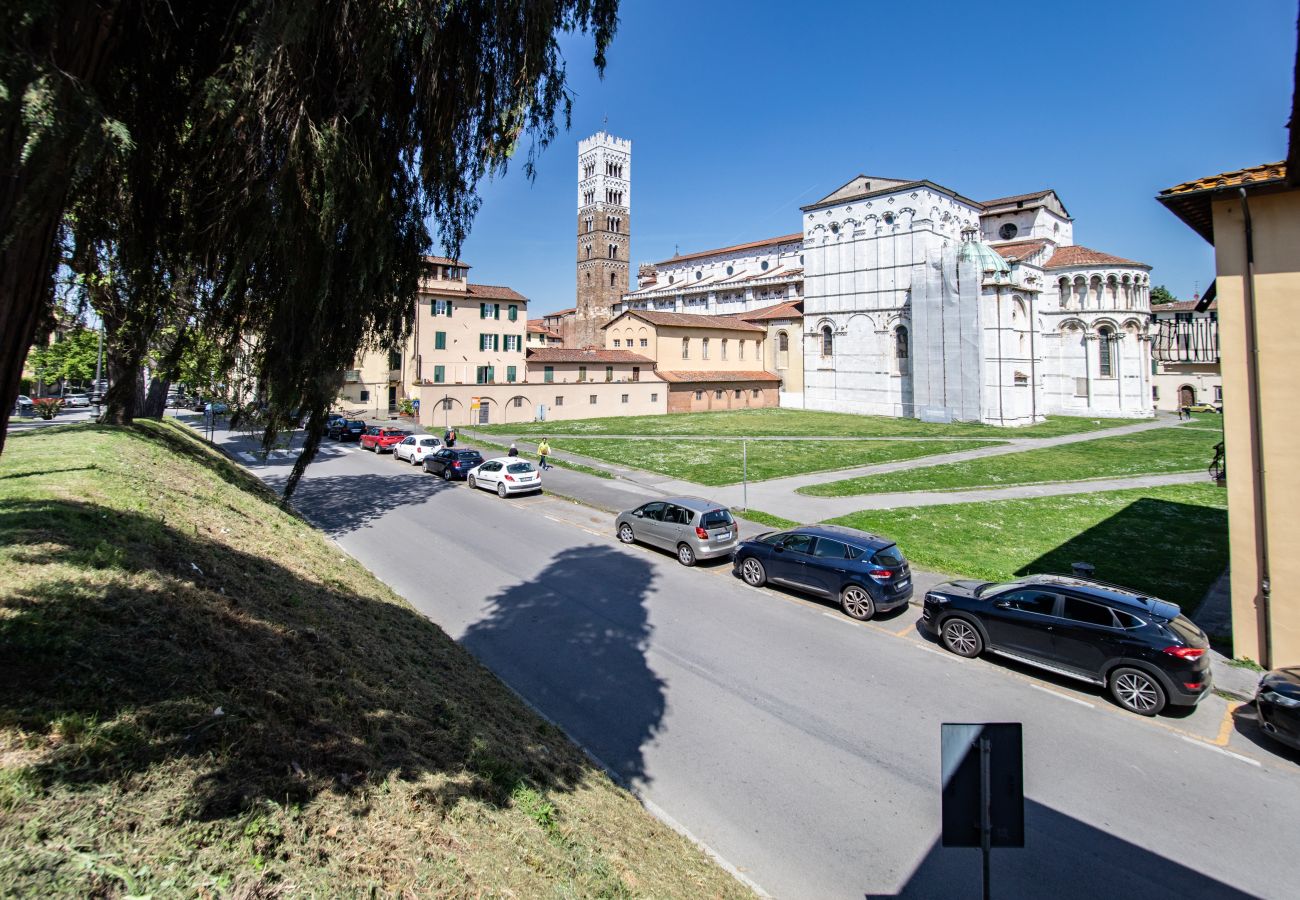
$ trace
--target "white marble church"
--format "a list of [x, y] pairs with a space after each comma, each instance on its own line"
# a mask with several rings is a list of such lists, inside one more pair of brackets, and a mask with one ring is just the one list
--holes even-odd
[[782, 393], [782, 403], [814, 409], [1016, 426], [1039, 421], [1048, 414], [1139, 418], [1152, 416], [1149, 266], [1074, 244], [1072, 219], [1053, 190], [984, 201], [972, 200], [933, 182], [858, 176], [821, 200], [802, 209], [802, 233], [681, 256], [641, 269], [638, 289], [625, 295], [616, 309], [643, 308], [712, 314], [740, 313], [803, 297], [803, 393]]

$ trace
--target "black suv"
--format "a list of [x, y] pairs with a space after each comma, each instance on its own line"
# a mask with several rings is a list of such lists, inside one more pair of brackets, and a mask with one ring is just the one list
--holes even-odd
[[913, 592], [909, 566], [896, 544], [888, 538], [851, 528], [827, 525], [802, 527], [783, 532], [766, 533], [738, 545], [732, 555], [733, 569], [748, 584], [757, 588], [769, 580], [799, 590], [837, 600], [845, 615], [860, 620], [870, 619], [876, 612], [890, 610], [906, 605]]
[[1167, 704], [1193, 706], [1212, 688], [1207, 636], [1176, 605], [1104, 582], [1062, 575], [1034, 575], [1006, 584], [956, 580], [938, 586], [926, 593], [921, 624], [952, 652], [963, 657], [975, 657], [986, 650], [1070, 677], [1107, 687], [1117, 702], [1130, 711], [1150, 717], [1160, 713]]
[[477, 450], [444, 448], [424, 457], [424, 468], [427, 473], [439, 475], [445, 480], [464, 479], [470, 470], [484, 462], [482, 455]]
[[332, 421], [327, 426], [326, 433], [328, 437], [342, 441], [353, 440], [359, 440], [360, 436], [366, 431], [367, 427], [364, 421], [358, 420], [349, 420], [340, 418]]

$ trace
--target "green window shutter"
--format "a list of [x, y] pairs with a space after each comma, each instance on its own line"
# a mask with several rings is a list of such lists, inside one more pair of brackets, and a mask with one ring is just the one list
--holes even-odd
[[492, 383], [495, 381], [494, 372], [494, 367], [488, 366], [486, 369], [486, 383]]
[[441, 331], [435, 333], [435, 349], [440, 350], [446, 350], [446, 333]]
[[487, 303], [480, 303], [480, 319], [487, 319]]
[[506, 375], [507, 382], [513, 383], [516, 379], [516, 366], [507, 366]]
[[554, 381], [554, 366], [544, 366], [544, 382], [549, 383]]
[[518, 315], [518, 307], [515, 305], [509, 305], [508, 317], [510, 321], [517, 321]]
[[445, 379], [445, 367], [441, 365], [436, 365], [434, 368], [434, 383], [444, 383]]
[[445, 302], [445, 314], [447, 317], [451, 317], [453, 312], [454, 306], [453, 302], [450, 299]]
[[493, 318], [499, 321], [501, 311], [500, 304], [493, 304]]
[[493, 334], [492, 337], [492, 349], [495, 353], [500, 351], [500, 344], [499, 335]]

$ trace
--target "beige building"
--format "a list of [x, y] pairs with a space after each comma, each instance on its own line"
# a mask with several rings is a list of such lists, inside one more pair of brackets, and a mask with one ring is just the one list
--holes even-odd
[[1215, 175], [1171, 187], [1157, 199], [1215, 247], [1217, 305], [1224, 405], [1234, 654], [1271, 667], [1300, 664], [1300, 536], [1300, 519], [1295, 504], [1300, 495], [1300, 430], [1295, 413], [1295, 364], [1300, 357], [1300, 172], [1295, 171], [1300, 154], [1293, 131], [1292, 164], [1273, 163]]
[[1222, 407], [1222, 381], [1219, 362], [1217, 301], [1208, 301], [1202, 309], [1198, 299], [1152, 305], [1152, 401], [1157, 410], [1174, 411], [1191, 405], [1206, 404]]
[[654, 362], [658, 376], [670, 385], [667, 412], [699, 411], [777, 406], [780, 377], [764, 369], [764, 344], [768, 329], [735, 317], [641, 310], [628, 310], [604, 326], [606, 350], [630, 350], [650, 357]]
[[791, 300], [745, 313], [735, 314], [736, 318], [765, 328], [767, 333], [763, 342], [763, 369], [780, 377], [779, 405], [786, 407], [803, 407], [804, 362], [802, 344], [804, 322], [802, 300]]
[[546, 326], [543, 319], [530, 319], [527, 324], [526, 339], [526, 349], [553, 347], [563, 347], [563, 337], [556, 331]]

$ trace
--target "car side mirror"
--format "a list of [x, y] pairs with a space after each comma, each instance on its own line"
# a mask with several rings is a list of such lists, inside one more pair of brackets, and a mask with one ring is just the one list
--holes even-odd
[[774, 552], [781, 553], [785, 551], [785, 548], [783, 544], [776, 544], [773, 548]]
[[644, 513], [640, 510], [635, 510], [637, 511], [634, 511], [633, 515], [639, 518], [643, 518], [644, 517]]
[[1009, 601], [995, 601], [993, 605], [995, 608], [1002, 609], [1010, 609], [1011, 605]]

